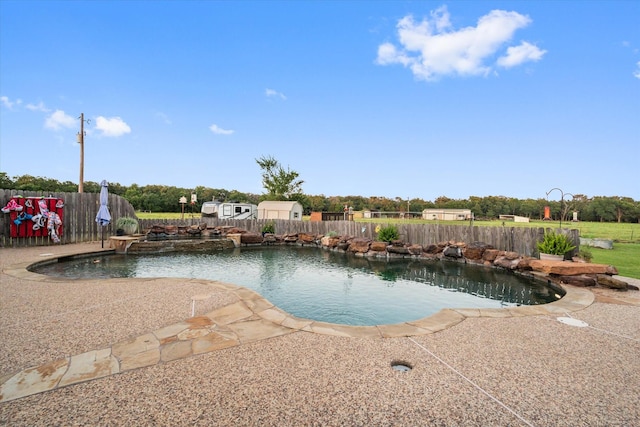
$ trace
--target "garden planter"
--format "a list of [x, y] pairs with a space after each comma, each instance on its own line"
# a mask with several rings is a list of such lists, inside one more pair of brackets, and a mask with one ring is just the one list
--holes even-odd
[[556, 255], [552, 254], [540, 253], [539, 256], [540, 256], [540, 260], [561, 261], [565, 260], [564, 259], [564, 255]]

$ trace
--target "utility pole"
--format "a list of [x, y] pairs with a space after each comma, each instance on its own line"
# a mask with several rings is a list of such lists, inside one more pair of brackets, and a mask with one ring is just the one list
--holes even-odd
[[[84, 138], [85, 134], [84, 127], [85, 120], [84, 117], [84, 113], [81, 113], [80, 120], [80, 131], [77, 135], [77, 141], [80, 145], [80, 169], [79, 178], [78, 193], [83, 193], [84, 171]], [[85, 122], [89, 123], [92, 121], [88, 118]]]
[[80, 145], [80, 169], [79, 176], [78, 193], [83, 193], [84, 166], [84, 115], [85, 114], [81, 113], [80, 120], [80, 132], [77, 137], [78, 141]]

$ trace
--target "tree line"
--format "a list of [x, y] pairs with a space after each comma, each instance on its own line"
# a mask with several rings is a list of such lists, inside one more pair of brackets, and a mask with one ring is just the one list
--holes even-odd
[[[417, 215], [425, 209], [471, 209], [476, 219], [496, 219], [502, 214], [518, 215], [534, 219], [543, 219], [545, 206], [549, 206], [553, 220], [572, 220], [574, 210], [578, 212], [578, 220], [585, 221], [617, 222], [640, 223], [640, 202], [629, 197], [613, 196], [597, 196], [575, 195], [563, 201], [553, 201], [542, 198], [534, 199], [523, 199], [501, 196], [471, 196], [466, 199], [453, 199], [442, 196], [430, 202], [419, 198], [409, 199], [380, 197], [307, 195], [300, 192], [293, 192], [279, 199], [297, 200], [302, 204], [305, 214], [315, 211], [334, 212], [342, 212], [346, 205], [356, 211], [409, 212]], [[137, 211], [168, 212], [180, 212], [182, 207], [178, 200], [182, 197], [187, 197], [186, 211], [200, 212], [201, 202], [215, 200], [223, 202], [243, 202], [257, 204], [261, 201], [274, 199], [274, 193], [266, 185], [267, 192], [263, 194], [244, 193], [239, 191], [201, 186], [191, 189], [162, 185], [148, 185], [142, 186], [135, 184], [127, 186], [116, 183], [109, 183], [109, 192], [123, 197], [128, 200]], [[77, 192], [77, 183], [27, 175], [10, 177], [4, 172], [0, 172], [0, 188], [27, 191], [39, 191], [45, 196], [50, 192]], [[82, 184], [84, 192], [99, 193], [101, 188], [98, 182], [87, 181]], [[191, 206], [191, 194], [196, 194], [197, 202]]]

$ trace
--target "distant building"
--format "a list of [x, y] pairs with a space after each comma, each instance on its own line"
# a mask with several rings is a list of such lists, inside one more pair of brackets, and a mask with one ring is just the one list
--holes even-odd
[[336, 221], [345, 220], [346, 216], [344, 212], [311, 212], [310, 221]]
[[517, 222], [525, 222], [527, 223], [531, 221], [528, 217], [524, 217], [515, 215], [499, 215], [499, 219], [501, 220], [505, 220]]
[[303, 207], [298, 201], [264, 201], [259, 203], [257, 209], [258, 215], [258, 219], [271, 219], [298, 220], [302, 221], [303, 211]]
[[469, 220], [473, 218], [472, 210], [466, 209], [424, 209], [422, 212], [422, 218], [426, 220], [431, 220], [454, 221], [458, 220], [460, 221]]

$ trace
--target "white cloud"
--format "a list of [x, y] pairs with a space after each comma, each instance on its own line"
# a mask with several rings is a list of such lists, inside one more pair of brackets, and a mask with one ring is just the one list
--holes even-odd
[[14, 104], [12, 101], [11, 102], [7, 96], [1, 96], [0, 98], [0, 102], [7, 108], [11, 110]]
[[409, 66], [412, 62], [412, 58], [401, 52], [398, 52], [396, 48], [393, 44], [389, 43], [385, 43], [380, 45], [378, 49], [378, 56], [377, 60], [378, 64], [382, 65], [386, 65], [395, 63], [399, 63], [405, 66]]
[[519, 65], [528, 61], [539, 61], [546, 52], [538, 47], [527, 42], [523, 42], [518, 46], [509, 47], [505, 56], [500, 57], [497, 61], [497, 65], [507, 68]]
[[637, 67], [633, 74], [635, 78], [636, 78], [640, 79], [640, 61], [638, 61], [636, 65]]
[[234, 133], [236, 131], [232, 130], [228, 130], [221, 128], [215, 124], [212, 124], [209, 128], [214, 134], [223, 135], [230, 135]]
[[21, 98], [14, 101], [12, 101], [6, 96], [0, 96], [0, 103], [5, 107], [10, 110], [13, 109], [14, 105], [20, 105], [22, 102]]
[[[400, 64], [409, 68], [417, 78], [427, 80], [437, 80], [440, 76], [455, 75], [465, 76], [476, 75], [487, 75], [493, 67], [490, 61], [504, 45], [510, 41], [516, 31], [532, 23], [529, 17], [518, 13], [500, 10], [493, 10], [479, 19], [476, 27], [467, 27], [456, 30], [452, 27], [449, 13], [445, 5], [431, 12], [430, 18], [417, 23], [410, 14], [397, 22], [397, 32], [399, 47], [391, 43], [384, 43], [379, 46], [376, 62], [381, 65]], [[539, 60], [545, 52], [524, 41], [520, 46], [513, 48], [501, 61], [508, 66], [517, 65], [517, 61]]]
[[32, 104], [30, 103], [25, 105], [25, 108], [31, 111], [51, 112], [49, 111], [51, 110], [47, 108], [41, 100], [38, 104]]
[[172, 123], [172, 122], [168, 116], [164, 113], [162, 112], [157, 112], [156, 115], [159, 118], [166, 124], [171, 125]]
[[430, 15], [431, 15], [436, 26], [436, 30], [440, 32], [443, 31], [452, 26], [450, 20], [450, 16], [446, 6], [442, 6], [435, 10], [436, 11], [431, 11]]
[[131, 128], [119, 117], [115, 117], [107, 118], [99, 115], [96, 119], [96, 124], [95, 129], [102, 132], [102, 136], [111, 137], [118, 137], [131, 132]]
[[68, 115], [62, 110], [56, 110], [50, 115], [45, 119], [45, 128], [51, 129], [55, 131], [60, 130], [64, 128], [73, 128], [76, 124], [76, 119]]
[[267, 88], [265, 91], [265, 95], [268, 97], [278, 97], [282, 99], [282, 100], [286, 100], [287, 99], [285, 95], [284, 94], [272, 89]]

